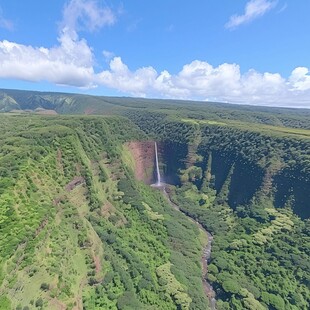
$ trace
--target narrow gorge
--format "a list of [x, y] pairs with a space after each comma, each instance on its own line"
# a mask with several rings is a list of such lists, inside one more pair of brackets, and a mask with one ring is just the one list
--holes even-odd
[[211, 256], [212, 244], [213, 236], [198, 222], [184, 212], [180, 210], [180, 209], [171, 199], [169, 195], [169, 184], [165, 183], [166, 182], [161, 182], [162, 178], [160, 173], [159, 166], [157, 142], [154, 142], [155, 160], [156, 182], [152, 185], [161, 190], [171, 206], [176, 210], [187, 216], [189, 220], [193, 222], [203, 233], [206, 237], [207, 243], [202, 251], [202, 256], [201, 260], [202, 266], [202, 280], [206, 295], [209, 300], [210, 310], [216, 310], [216, 304], [215, 293], [212, 286], [207, 279], [208, 266], [208, 262]]
[[[159, 168], [163, 182], [171, 185], [166, 187], [169, 194], [165, 194], [173, 207], [192, 219], [195, 223], [214, 236], [212, 251], [209, 255], [205, 287], [211, 286], [214, 290], [210, 294], [218, 298], [217, 309], [235, 309], [230, 298], [237, 298], [234, 304], [245, 309], [264, 309], [268, 303], [275, 309], [281, 309], [287, 301], [284, 291], [273, 302], [274, 294], [257, 287], [263, 283], [268, 287], [268, 279], [264, 280], [263, 268], [258, 272], [259, 278], [253, 276], [253, 252], [265, 264], [271, 261], [274, 267], [263, 267], [269, 270], [277, 268], [285, 272], [279, 255], [284, 255], [282, 248], [292, 236], [299, 238], [300, 256], [291, 255], [291, 264], [297, 264], [301, 270], [307, 269], [306, 254], [303, 254], [307, 225], [303, 226], [301, 220], [310, 218], [310, 192], [306, 189], [310, 187], [309, 168], [307, 160], [307, 141], [302, 139], [298, 140], [288, 137], [271, 137], [263, 132], [252, 132], [238, 128], [228, 128], [216, 125], [184, 123], [163, 123], [148, 129], [140, 127], [147, 132], [153, 131], [162, 140], [157, 143], [158, 148]], [[152, 155], [147, 171], [153, 166], [153, 182], [156, 183], [156, 156]], [[304, 277], [301, 281], [303, 289], [308, 280]], [[215, 299], [208, 303], [214, 309]], [[171, 135], [167, 136], [167, 127]], [[174, 135], [182, 131], [182, 135]], [[287, 280], [291, 274], [286, 274]], [[285, 151], [289, 147], [290, 152]]]

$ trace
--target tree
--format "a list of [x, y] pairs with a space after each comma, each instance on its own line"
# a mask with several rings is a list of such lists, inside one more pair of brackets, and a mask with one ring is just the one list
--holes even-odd
[[227, 279], [229, 280], [225, 280], [222, 285], [223, 288], [227, 293], [236, 294], [239, 292], [240, 288], [240, 287], [237, 281], [236, 281], [232, 279]]
[[42, 283], [40, 287], [41, 289], [41, 290], [45, 291], [49, 290], [49, 284], [45, 283]]
[[124, 294], [118, 298], [117, 304], [117, 308], [120, 310], [128, 310], [139, 309], [141, 308], [141, 304], [140, 303], [136, 298], [135, 294], [133, 292], [127, 291]]
[[43, 300], [44, 299], [40, 298], [35, 302], [35, 306], [39, 308], [42, 308], [44, 303], [43, 304]]
[[280, 310], [285, 308], [285, 303], [281, 296], [266, 292], [263, 292], [262, 295], [262, 299], [265, 303], [274, 307], [275, 309]]

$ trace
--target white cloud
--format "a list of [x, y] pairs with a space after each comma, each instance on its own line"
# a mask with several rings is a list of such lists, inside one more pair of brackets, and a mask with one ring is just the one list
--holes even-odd
[[[79, 38], [78, 30], [89, 24], [91, 31], [115, 22], [115, 17], [111, 17], [112, 11], [101, 8], [93, 1], [72, 0], [64, 9], [64, 16], [58, 39], [58, 45], [49, 48], [28, 46], [4, 40], [0, 42], [0, 78], [7, 78], [31, 81], [47, 81], [52, 83], [87, 88], [98, 87], [102, 86], [117, 90], [123, 94], [136, 96], [217, 101], [253, 104], [305, 107], [310, 108], [310, 79], [309, 68], [299, 67], [293, 70], [289, 78], [285, 78], [277, 73], [262, 73], [252, 70], [242, 74], [238, 65], [225, 63], [215, 67], [204, 61], [195, 60], [188, 64], [184, 65], [178, 73], [172, 74], [167, 70], [158, 73], [153, 67], [149, 66], [132, 70], [124, 63], [120, 57], [115, 57], [111, 51], [103, 51], [103, 55], [109, 63], [109, 69], [99, 72], [95, 71], [94, 66], [96, 61], [92, 49], [84, 39]], [[97, 11], [103, 13], [97, 15]], [[104, 12], [110, 12], [107, 16]]]
[[116, 21], [116, 16], [109, 7], [100, 7], [97, 0], [71, 0], [65, 7], [63, 13], [63, 17], [62, 28], [67, 28], [71, 32], [77, 32], [81, 30], [96, 31], [104, 26], [113, 25]]
[[78, 31], [82, 29], [93, 31], [98, 29], [104, 26], [113, 24], [117, 19], [109, 7], [101, 8], [96, 0], [72, 0], [64, 7], [63, 18], [58, 40], [60, 45], [49, 48], [28, 46], [4, 40], [0, 42], [0, 77], [18, 79], [32, 81], [41, 81], [43, 80], [58, 84], [69, 85], [80, 87], [93, 87], [96, 85], [93, 66], [94, 64], [94, 58], [92, 50], [88, 45], [85, 39], [79, 39]]
[[310, 77], [308, 68], [299, 67], [294, 70], [288, 79], [283, 78], [279, 73], [260, 73], [254, 70], [250, 70], [244, 74], [241, 74], [238, 64], [229, 64], [225, 63], [215, 67], [206, 62], [196, 60], [188, 64], [184, 65], [181, 71], [174, 75], [165, 70], [159, 74], [153, 67], [144, 67], [135, 71], [130, 71], [126, 64], [123, 63], [120, 57], [115, 57], [110, 63], [110, 69], [99, 73], [96, 80], [99, 84], [107, 87], [112, 88], [124, 93], [136, 96], [204, 100], [210, 101], [214, 100], [226, 102], [269, 105], [304, 107], [310, 107]]
[[57, 47], [49, 49], [41, 47], [38, 48], [5, 41], [0, 42], [0, 77], [33, 81], [49, 81], [53, 83], [78, 86], [83, 87], [89, 87], [93, 86], [93, 70], [91, 62], [91, 52], [85, 41], [74, 41], [64, 35], [60, 38], [61, 45]]
[[110, 70], [103, 71], [97, 75], [97, 80], [99, 84], [127, 93], [137, 96], [145, 97], [150, 89], [151, 84], [156, 80], [157, 72], [151, 67], [144, 67], [139, 69], [132, 73], [128, 68], [122, 61], [120, 57], [116, 57], [111, 60], [110, 65]]
[[12, 21], [8, 19], [6, 19], [3, 15], [3, 11], [1, 7], [0, 8], [0, 28], [2, 28], [12, 31], [14, 29], [14, 25]]
[[289, 80], [292, 87], [292, 91], [296, 90], [301, 91], [309, 90], [310, 88], [310, 80], [309, 69], [305, 67], [297, 67], [299, 68], [295, 68], [292, 73]]
[[245, 11], [243, 15], [232, 15], [229, 20], [226, 24], [225, 27], [229, 29], [234, 29], [239, 26], [243, 24], [248, 23], [257, 18], [262, 16], [276, 6], [277, 2], [272, 0], [273, 1], [267, 0], [251, 0], [246, 4], [245, 9]]

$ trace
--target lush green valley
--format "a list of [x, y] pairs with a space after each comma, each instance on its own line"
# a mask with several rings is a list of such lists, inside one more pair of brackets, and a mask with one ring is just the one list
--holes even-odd
[[[188, 217], [197, 221], [214, 236], [207, 278], [216, 293], [217, 309], [309, 309], [310, 301], [310, 220], [310, 112], [301, 110], [256, 108], [218, 104], [124, 98], [115, 98], [3, 90], [0, 101], [2, 111], [11, 112], [1, 114], [0, 161], [0, 309], [208, 309], [209, 303], [203, 287], [201, 261], [202, 253], [207, 241], [205, 236]], [[138, 145], [144, 141], [158, 141], [160, 167], [170, 198], [187, 216], [174, 209], [161, 191], [137, 180], [136, 173], [140, 164], [143, 171], [154, 169], [154, 158], [149, 154], [133, 154], [127, 143], [135, 140]], [[54, 115], [39, 115], [42, 111], [46, 114], [105, 114], [105, 116]], [[149, 157], [147, 168], [141, 156]]]
[[[166, 120], [153, 123], [140, 117], [137, 123], [147, 132], [158, 135], [164, 142], [161, 147], [162, 157], [162, 170], [168, 180], [172, 180], [177, 187], [171, 189], [174, 202], [180, 206], [182, 211], [198, 221], [214, 235], [208, 278], [217, 293], [217, 309], [309, 309], [310, 263], [309, 259], [310, 173], [310, 141], [309, 131], [304, 131], [266, 126], [247, 126], [243, 123], [218, 123], [211, 121], [195, 121], [191, 120], [173, 121]], [[171, 179], [171, 174], [179, 177]]]
[[123, 145], [126, 140], [144, 137], [143, 133], [123, 118], [68, 117], [10, 116], [2, 115], [1, 120], [2, 133], [1, 144], [1, 309], [32, 309], [36, 308], [57, 309], [82, 309], [83, 305], [87, 309], [177, 309], [206, 309], [207, 301], [202, 290], [200, 260], [203, 241], [197, 229], [185, 217], [171, 209], [159, 192], [134, 179], [129, 155]]

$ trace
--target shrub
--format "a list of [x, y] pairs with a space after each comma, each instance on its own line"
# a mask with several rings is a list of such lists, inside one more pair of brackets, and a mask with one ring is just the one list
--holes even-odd
[[49, 284], [45, 283], [42, 283], [40, 287], [41, 290], [45, 291], [49, 290]]
[[39, 308], [42, 308], [44, 303], [43, 304], [43, 300], [44, 299], [40, 298], [36, 300], [38, 301], [35, 302], [35, 306]]

